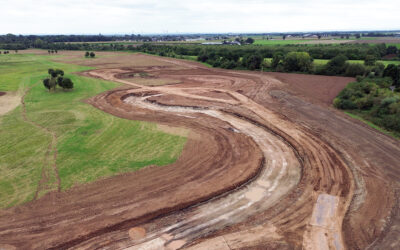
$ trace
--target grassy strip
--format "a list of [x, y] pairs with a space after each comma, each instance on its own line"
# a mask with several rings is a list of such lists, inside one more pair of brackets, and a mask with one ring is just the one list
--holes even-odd
[[367, 120], [366, 120], [362, 117], [357, 114], [346, 111], [343, 112], [345, 113], [351, 117], [360, 121], [361, 121], [371, 127], [377, 130], [394, 138], [399, 139], [400, 139], [400, 134], [393, 132], [387, 130], [383, 128], [378, 126], [371, 122]]
[[[186, 141], [185, 137], [168, 134], [159, 130], [156, 124], [152, 123], [121, 119], [103, 112], [81, 101], [97, 94], [116, 87], [116, 83], [70, 74], [73, 72], [90, 69], [88, 67], [52, 62], [48, 56], [26, 55], [8, 55], [0, 58], [0, 75], [6, 74], [7, 80], [0, 78], [0, 91], [23, 90], [37, 83], [47, 75], [47, 69], [50, 67], [63, 69], [68, 77], [74, 81], [74, 90], [70, 91], [59, 90], [54, 93], [49, 93], [41, 83], [34, 86], [27, 95], [25, 99], [28, 118], [56, 133], [58, 154], [56, 162], [61, 180], [61, 189], [65, 190], [75, 185], [91, 182], [97, 179], [135, 170], [150, 165], [163, 166], [174, 162], [179, 156]], [[51, 138], [41, 130], [23, 121], [21, 113], [22, 109], [20, 106], [0, 118], [0, 208], [10, 207], [32, 200], [41, 176], [41, 171], [46, 161], [45, 154]]]

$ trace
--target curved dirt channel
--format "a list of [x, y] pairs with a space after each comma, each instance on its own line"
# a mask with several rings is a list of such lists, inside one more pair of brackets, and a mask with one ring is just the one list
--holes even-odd
[[[121, 82], [135, 86], [138, 89], [124, 91], [123, 102], [128, 103], [133, 109], [138, 108], [155, 112], [164, 112], [169, 113], [190, 119], [196, 119], [194, 114], [201, 113], [227, 122], [234, 133], [242, 133], [253, 139], [261, 150], [265, 159], [263, 168], [260, 174], [246, 185], [228, 194], [185, 211], [170, 215], [161, 220], [170, 221], [162, 226], [154, 226], [157, 222], [140, 225], [132, 229], [143, 228], [148, 233], [140, 239], [128, 239], [125, 231], [113, 232], [101, 237], [118, 243], [122, 246], [132, 249], [176, 249], [190, 245], [195, 241], [218, 230], [243, 222], [256, 214], [267, 210], [289, 194], [300, 181], [301, 171], [311, 166], [320, 170], [315, 173], [311, 174], [313, 180], [309, 185], [316, 181], [322, 188], [318, 191], [312, 188], [304, 191], [299, 200], [309, 200], [308, 206], [301, 208], [292, 207], [293, 209], [308, 210], [308, 220], [303, 215], [300, 224], [308, 228], [304, 233], [303, 247], [309, 249], [329, 248], [333, 246], [344, 248], [341, 232], [340, 228], [352, 194], [353, 186], [350, 176], [350, 171], [328, 146], [324, 147], [324, 143], [289, 123], [273, 112], [240, 93], [224, 89], [201, 87], [178, 86], [144, 87], [114, 77], [112, 73], [104, 73], [107, 79]], [[260, 232], [271, 231], [270, 237], [259, 232], [259, 237], [253, 236], [253, 242], [268, 241], [275, 242], [283, 237], [273, 223], [260, 223], [259, 227], [251, 230]], [[318, 218], [326, 218], [331, 222], [328, 228], [319, 229], [322, 225], [312, 224], [313, 206], [318, 206]], [[231, 248], [234, 243], [228, 243], [225, 238], [219, 242], [216, 238], [210, 242], [206, 241], [202, 242], [204, 249], [210, 248], [217, 241], [220, 247]], [[205, 92], [225, 93], [233, 98], [227, 100], [204, 95]], [[293, 144], [293, 138], [297, 141], [301, 142], [308, 152], [301, 153]], [[89, 248], [100, 241], [97, 237], [78, 246]], [[234, 242], [246, 242], [248, 235], [244, 234], [235, 236]], [[308, 155], [318, 162], [303, 163], [303, 159]], [[320, 199], [320, 197], [329, 197], [336, 201], [335, 206], [329, 206], [330, 199]], [[102, 75], [95, 71], [89, 73], [98, 77]], [[196, 91], [200, 91], [202, 95], [195, 95]], [[278, 128], [272, 124], [280, 124]], [[288, 134], [292, 139], [286, 138]]]

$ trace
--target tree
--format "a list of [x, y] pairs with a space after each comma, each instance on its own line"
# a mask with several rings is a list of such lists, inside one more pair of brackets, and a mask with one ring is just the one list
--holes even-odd
[[252, 54], [254, 55], [247, 55], [244, 57], [243, 58], [242, 65], [247, 68], [251, 70], [260, 69], [260, 66], [263, 60], [263, 58], [261, 56]]
[[312, 59], [310, 55], [306, 52], [289, 52], [285, 57], [283, 61], [283, 66], [285, 70], [290, 72], [295, 71], [306, 72], [310, 72], [312, 69]]
[[73, 83], [70, 78], [63, 78], [62, 83], [62, 88], [65, 89], [72, 89], [73, 87]]
[[254, 43], [254, 39], [250, 37], [246, 39], [245, 43], [249, 44], [253, 44]]
[[345, 74], [347, 76], [352, 77], [361, 76], [365, 74], [366, 69], [364, 65], [359, 63], [346, 63], [345, 69], [346, 67]]
[[393, 64], [389, 64], [385, 69], [383, 73], [383, 76], [386, 77], [391, 77], [395, 86], [399, 87], [400, 79], [400, 70], [399, 66], [397, 66]]
[[94, 52], [90, 52], [90, 57], [93, 58], [95, 57], [95, 53]]
[[361, 35], [359, 34], [357, 34], [355, 35], [356, 39], [360, 39], [361, 37]]
[[87, 51], [86, 50], [85, 57], [89, 57], [90, 55], [91, 54]]
[[374, 66], [377, 60], [375, 56], [371, 54], [367, 54], [369, 55], [366, 55], [364, 62], [365, 65], [368, 66]]
[[321, 39], [321, 35], [318, 35], [318, 39]]
[[282, 38], [284, 41], [286, 39], [286, 35], [283, 35]]
[[399, 53], [398, 52], [398, 50], [396, 46], [388, 46], [386, 50], [386, 55], [395, 54]]
[[374, 72], [375, 76], [380, 77], [383, 75], [383, 72], [385, 68], [385, 65], [383, 64], [384, 63], [376, 62], [374, 66], [372, 67], [371, 72]]
[[64, 71], [60, 69], [57, 69], [53, 71], [55, 72], [57, 76], [64, 76]]
[[325, 65], [325, 69], [324, 70], [326, 75], [339, 75], [344, 73], [346, 69], [346, 62], [348, 59], [346, 56], [342, 55], [338, 55], [333, 58]]
[[50, 79], [47, 78], [43, 80], [43, 84], [50, 92], [51, 87], [50, 83]]
[[276, 68], [284, 57], [283, 54], [278, 52], [278, 53], [273, 54], [272, 62], [271, 63], [271, 67], [275, 69], [276, 69]]

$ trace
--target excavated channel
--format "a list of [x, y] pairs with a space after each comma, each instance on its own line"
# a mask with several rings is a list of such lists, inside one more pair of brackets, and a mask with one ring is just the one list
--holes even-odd
[[176, 249], [186, 245], [194, 240], [212, 232], [243, 221], [253, 214], [266, 209], [270, 207], [297, 185], [300, 179], [301, 171], [300, 165], [293, 150], [284, 141], [258, 126], [246, 120], [219, 110], [213, 109], [201, 109], [189, 107], [160, 105], [154, 102], [146, 101], [150, 97], [159, 95], [154, 95], [138, 96], [132, 95], [124, 99], [125, 102], [138, 107], [156, 111], [171, 112], [182, 116], [191, 117], [189, 114], [200, 113], [217, 118], [229, 123], [232, 127], [231, 130], [237, 133], [243, 133], [253, 139], [257, 144], [263, 153], [265, 160], [264, 167], [261, 173], [255, 180], [244, 187], [225, 196], [200, 205], [191, 210], [188, 214], [179, 215], [183, 218], [177, 223], [163, 228], [159, 228], [155, 231], [150, 231], [143, 239], [132, 241], [132, 246], [128, 249], [162, 249], [166, 247]]

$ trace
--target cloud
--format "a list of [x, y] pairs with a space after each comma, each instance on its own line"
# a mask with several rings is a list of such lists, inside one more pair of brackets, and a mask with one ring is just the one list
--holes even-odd
[[112, 1], [98, 0], [66, 0], [62, 1], [48, 0], [0, 0], [0, 5], [4, 6], [0, 19], [0, 33], [29, 34], [84, 34], [151, 33], [178, 33], [258, 32], [301, 31], [336, 30], [365, 30], [400, 29], [398, 18], [400, 7], [397, 1], [389, 0], [374, 1], [370, 0], [355, 0], [351, 1], [337, 0], [263, 0], [199, 0], [195, 1], [191, 0], [180, 1], [176, 0], [157, 1], [153, 0], [116, 0]]

